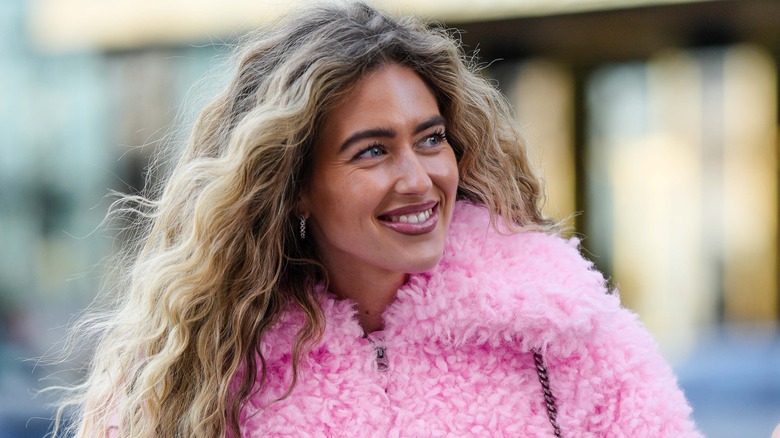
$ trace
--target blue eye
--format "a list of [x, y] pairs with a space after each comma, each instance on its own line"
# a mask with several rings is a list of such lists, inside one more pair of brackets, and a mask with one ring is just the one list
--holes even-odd
[[447, 141], [446, 134], [442, 131], [438, 131], [434, 133], [423, 138], [421, 142], [423, 147], [430, 148], [438, 146], [443, 143]]
[[383, 148], [379, 145], [372, 145], [362, 150], [356, 154], [354, 158], [358, 159], [365, 158], [373, 158], [378, 157], [384, 154]]

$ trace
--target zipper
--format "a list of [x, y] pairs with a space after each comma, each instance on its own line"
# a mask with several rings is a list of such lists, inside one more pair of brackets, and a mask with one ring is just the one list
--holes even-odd
[[386, 350], [384, 346], [375, 345], [376, 357], [377, 371], [383, 372], [387, 371], [389, 367], [389, 363], [386, 356]]
[[[374, 332], [363, 336], [370, 342], [373, 352], [373, 357], [375, 365], [367, 377], [387, 395], [390, 374], [389, 371], [389, 362], [387, 356], [387, 348], [385, 343], [384, 334], [381, 332]], [[389, 407], [389, 399], [385, 396], [385, 408]], [[364, 366], [370, 367], [370, 362], [366, 361]], [[364, 353], [370, 354], [369, 350]], [[371, 360], [370, 356], [365, 359]]]
[[380, 333], [373, 333], [366, 336], [366, 338], [370, 341], [374, 348], [375, 355], [375, 359], [377, 370], [381, 372], [386, 372], [389, 367], [389, 362], [387, 358], [387, 353], [383, 337]]

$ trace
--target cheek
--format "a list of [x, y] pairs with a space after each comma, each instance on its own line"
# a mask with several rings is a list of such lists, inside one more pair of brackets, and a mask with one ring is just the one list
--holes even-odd
[[450, 170], [450, 175], [452, 186], [452, 191], [456, 191], [459, 184], [459, 173], [458, 164], [453, 153], [452, 160]]
[[376, 186], [375, 181], [367, 181], [349, 173], [337, 172], [332, 172], [326, 175], [319, 175], [314, 184], [314, 188], [311, 192], [312, 198], [312, 213], [321, 225], [326, 228], [336, 223], [342, 223], [356, 217], [360, 217], [363, 210], [369, 208], [372, 197], [372, 190]]
[[457, 161], [453, 151], [449, 150], [444, 154], [442, 154], [439, 160], [437, 160], [435, 167], [433, 171], [440, 181], [441, 189], [450, 194], [454, 194], [457, 189], [459, 181], [459, 174]]

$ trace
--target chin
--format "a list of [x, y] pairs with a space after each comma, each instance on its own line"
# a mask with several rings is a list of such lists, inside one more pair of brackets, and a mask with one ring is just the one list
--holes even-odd
[[442, 257], [442, 253], [436, 254], [436, 256], [424, 259], [419, 260], [409, 266], [405, 271], [406, 273], [411, 274], [418, 274], [430, 271], [437, 266]]

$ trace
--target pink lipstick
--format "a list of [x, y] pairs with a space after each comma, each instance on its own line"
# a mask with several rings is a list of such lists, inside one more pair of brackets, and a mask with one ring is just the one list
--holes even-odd
[[407, 235], [419, 235], [428, 233], [434, 230], [437, 226], [439, 217], [438, 212], [438, 202], [434, 201], [430, 201], [425, 203], [403, 207], [389, 211], [378, 217], [385, 226], [397, 232]]

